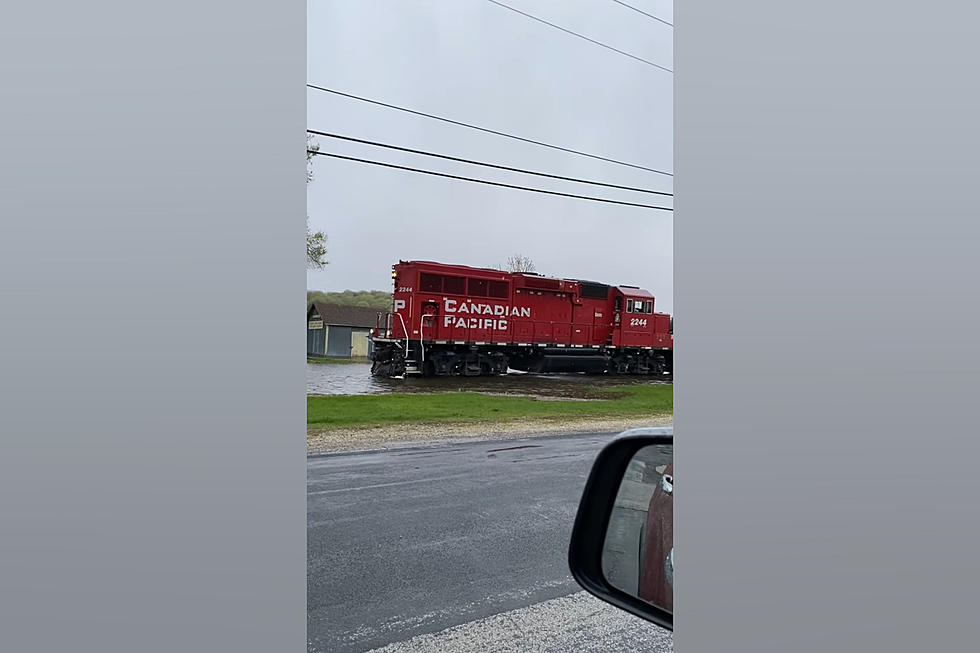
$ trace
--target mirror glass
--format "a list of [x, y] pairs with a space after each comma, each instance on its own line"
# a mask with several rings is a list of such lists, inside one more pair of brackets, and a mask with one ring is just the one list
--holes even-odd
[[673, 511], [673, 445], [650, 445], [639, 450], [631, 460], [620, 486], [612, 510], [604, 542], [602, 561], [603, 573], [609, 584], [631, 596], [636, 597], [672, 613], [673, 565], [672, 517]]

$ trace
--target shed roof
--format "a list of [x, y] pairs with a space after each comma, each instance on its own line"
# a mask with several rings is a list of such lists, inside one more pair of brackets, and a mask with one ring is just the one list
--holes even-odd
[[319, 302], [313, 302], [308, 311], [308, 318], [315, 310], [326, 325], [345, 326], [365, 328], [374, 328], [377, 324], [377, 316], [379, 311], [373, 308], [352, 306]]

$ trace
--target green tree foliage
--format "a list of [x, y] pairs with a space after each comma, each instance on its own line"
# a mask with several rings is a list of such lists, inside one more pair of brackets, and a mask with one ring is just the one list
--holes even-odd
[[311, 269], [322, 269], [327, 265], [326, 254], [325, 234], [322, 232], [311, 232], [309, 217], [307, 217], [307, 266]]
[[307, 308], [314, 301], [344, 305], [370, 308], [380, 311], [391, 311], [392, 295], [389, 291], [356, 291], [346, 290], [342, 292], [307, 291]]
[[[326, 236], [322, 231], [311, 232], [309, 216], [307, 216], [306, 238], [307, 240], [307, 266], [311, 269], [323, 269], [328, 262], [326, 259]], [[315, 152], [319, 150], [319, 144], [312, 140], [312, 135], [307, 134], [307, 152], [306, 156], [307, 160], [307, 184], [313, 180], [314, 175], [312, 167], [312, 162]]]
[[319, 150], [319, 144], [313, 141], [313, 137], [311, 134], [307, 134], [307, 150], [306, 154], [307, 164], [307, 179], [306, 177], [307, 184], [313, 180], [314, 176], [312, 165], [313, 158]]

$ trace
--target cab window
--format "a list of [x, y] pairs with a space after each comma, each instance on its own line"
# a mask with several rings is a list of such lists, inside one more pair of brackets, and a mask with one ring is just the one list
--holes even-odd
[[630, 313], [634, 312], [634, 300], [628, 298], [627, 303], [627, 312]]

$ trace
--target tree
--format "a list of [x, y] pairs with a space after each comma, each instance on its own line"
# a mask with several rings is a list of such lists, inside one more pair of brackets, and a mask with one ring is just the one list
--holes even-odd
[[312, 302], [319, 302], [349, 306], [372, 308], [383, 312], [391, 309], [392, 296], [390, 291], [356, 291], [346, 290], [342, 292], [333, 292], [311, 291], [307, 290], [307, 309]]
[[510, 272], [535, 272], [536, 270], [534, 262], [530, 258], [520, 254], [515, 254], [507, 259], [506, 266]]
[[326, 254], [325, 235], [323, 232], [312, 232], [310, 226], [309, 218], [307, 215], [307, 264], [310, 269], [323, 269], [328, 262], [325, 258]]
[[[307, 214], [306, 241], [307, 239], [307, 267], [313, 269], [322, 269], [328, 263], [326, 260], [326, 237], [324, 233], [320, 231], [312, 232], [309, 217]], [[307, 134], [307, 184], [311, 182], [314, 176], [312, 166], [312, 161], [315, 154], [319, 149], [319, 144], [312, 141], [312, 135]]]
[[307, 164], [307, 177], [306, 179], [307, 183], [311, 182], [314, 177], [312, 166], [313, 157], [315, 156], [315, 153], [319, 151], [319, 144], [313, 141], [313, 134], [307, 134], [307, 150], [306, 154]]

